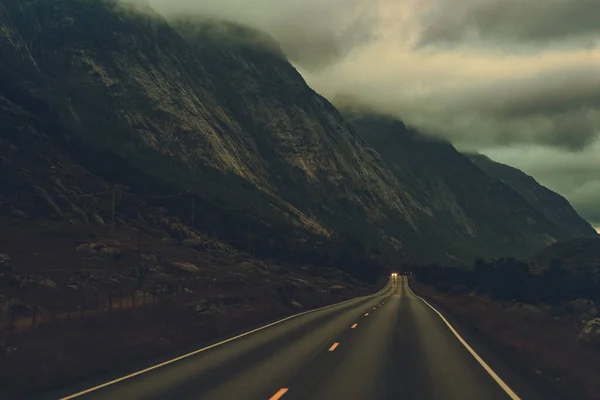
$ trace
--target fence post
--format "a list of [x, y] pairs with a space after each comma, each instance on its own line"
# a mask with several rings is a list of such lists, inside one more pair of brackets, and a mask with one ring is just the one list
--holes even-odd
[[109, 314], [112, 313], [112, 288], [109, 289], [108, 298], [108, 310]]
[[99, 311], [99, 293], [100, 292], [96, 291], [96, 295], [95, 310], [95, 315], [97, 318]]
[[10, 314], [9, 331], [9, 337], [12, 337], [13, 331], [14, 329], [15, 313], [11, 306], [10, 310]]
[[51, 323], [54, 324], [55, 322], [55, 312], [53, 307], [50, 308], [51, 319]]
[[67, 305], [66, 312], [66, 321], [69, 322], [70, 320], [70, 311], [68, 306]]
[[82, 298], [82, 300], [80, 308], [80, 319], [82, 320], [84, 319], [85, 307], [85, 295], [83, 295]]
[[122, 287], [119, 287], [119, 296], [120, 308], [122, 311], [123, 307], [123, 298]]
[[37, 309], [37, 305], [35, 305], [33, 306], [32, 315], [32, 326], [35, 326], [36, 324]]
[[135, 309], [135, 303], [136, 291], [134, 290], [132, 294], [132, 309]]

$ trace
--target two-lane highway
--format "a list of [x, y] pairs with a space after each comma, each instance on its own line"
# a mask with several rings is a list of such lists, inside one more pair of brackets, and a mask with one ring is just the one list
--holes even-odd
[[518, 395], [471, 347], [435, 309], [412, 293], [404, 276], [391, 277], [387, 286], [378, 293], [292, 317], [136, 373], [80, 392], [59, 397], [66, 399], [82, 398], [91, 399], [247, 399], [268, 400], [285, 399], [519, 399]]

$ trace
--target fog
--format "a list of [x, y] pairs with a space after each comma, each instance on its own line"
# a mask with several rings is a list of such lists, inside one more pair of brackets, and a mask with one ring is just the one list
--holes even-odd
[[233, 21], [264, 30], [281, 43], [283, 50], [313, 88], [330, 99], [338, 95], [350, 96], [378, 111], [396, 116], [425, 133], [446, 137], [461, 149], [476, 150], [528, 172], [542, 183], [566, 196], [581, 214], [594, 224], [600, 226], [600, 150], [598, 135], [600, 128], [600, 25], [596, 22], [600, 11], [600, 0], [586, 0], [344, 0], [149, 0], [151, 6], [164, 15], [186, 13]]

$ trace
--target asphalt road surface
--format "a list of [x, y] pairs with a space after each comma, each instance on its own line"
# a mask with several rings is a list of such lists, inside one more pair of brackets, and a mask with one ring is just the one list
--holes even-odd
[[363, 399], [367, 400], [384, 399], [525, 399], [537, 397], [518, 377], [502, 368], [498, 370], [476, 348], [439, 313], [410, 290], [405, 276], [392, 277], [387, 286], [379, 293], [293, 317], [151, 368], [84, 391], [58, 396], [64, 399], [227, 399], [287, 400], [294, 399]]

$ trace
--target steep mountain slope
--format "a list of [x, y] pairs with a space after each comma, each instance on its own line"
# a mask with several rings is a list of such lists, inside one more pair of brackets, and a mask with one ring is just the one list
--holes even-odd
[[511, 187], [516, 191], [535, 208], [544, 214], [545, 217], [566, 231], [573, 237], [594, 237], [598, 235], [589, 223], [579, 216], [570, 204], [567, 199], [560, 195], [539, 184], [535, 179], [522, 171], [513, 167], [493, 161], [487, 156], [479, 154], [466, 154], [476, 165], [489, 175], [500, 180]]
[[[265, 257], [334, 265], [358, 272], [378, 262], [400, 262], [401, 258], [467, 260], [475, 255], [496, 256], [510, 254], [523, 255], [569, 235], [543, 217], [509, 187], [490, 178], [446, 143], [424, 141], [396, 122], [351, 118], [360, 131], [360, 135], [329, 102], [311, 89], [268, 36], [235, 25], [213, 21], [167, 21], [147, 8], [126, 6], [113, 0], [6, 0], [0, 4], [0, 49], [3, 61], [0, 65], [0, 94], [4, 97], [2, 142], [9, 145], [5, 165], [27, 162], [26, 173], [17, 168], [3, 181], [24, 193], [42, 187], [53, 196], [110, 190], [116, 185], [125, 186], [130, 193], [159, 197], [148, 201], [154, 206], [162, 206], [189, 224], [215, 233], [225, 241]], [[86, 203], [55, 202], [43, 212], [75, 223], [95, 220], [94, 213], [107, 217], [111, 196], [98, 198], [98, 211]], [[0, 208], [3, 213], [32, 215], [40, 211], [39, 203], [21, 202], [21, 195], [6, 196]], [[119, 202], [117, 221], [139, 216], [135, 212], [137, 200]], [[47, 179], [47, 165], [60, 165], [69, 171], [58, 179]], [[163, 194], [187, 192], [191, 195], [168, 197]]]
[[434, 242], [443, 243], [443, 247], [453, 249], [453, 254], [477, 254], [489, 256], [499, 256], [503, 254], [512, 254], [522, 256], [530, 254], [537, 248], [543, 247], [557, 239], [569, 237], [567, 233], [547, 219], [529, 204], [514, 190], [486, 174], [447, 142], [423, 136], [408, 128], [401, 122], [388, 117], [379, 116], [363, 110], [346, 106], [345, 116], [367, 142], [377, 150], [390, 167], [399, 181], [417, 201], [427, 205], [434, 224], [430, 226]]
[[[418, 240], [416, 218], [424, 208], [398, 189], [398, 183], [377, 154], [360, 139], [331, 104], [308, 87], [296, 70], [273, 48], [226, 43], [212, 29], [207, 32], [183, 30], [185, 40], [164, 19], [148, 10], [141, 14], [111, 1], [79, 0], [7, 0], [0, 5], [1, 50], [4, 56], [0, 71], [3, 81], [14, 83], [15, 91], [34, 97], [61, 128], [60, 151], [102, 179], [130, 187], [132, 191], [149, 195], [191, 190], [195, 193], [197, 226], [225, 235], [229, 241], [246, 243], [250, 224], [258, 253], [272, 254], [274, 249], [286, 247], [297, 255], [300, 249], [315, 250], [315, 245], [337, 233], [354, 232], [373, 247], [384, 239], [411, 252], [425, 251], [423, 241]], [[163, 205], [189, 219], [187, 208], [165, 201]], [[382, 223], [388, 223], [391, 232], [380, 232]], [[318, 257], [330, 257], [317, 250]]]

